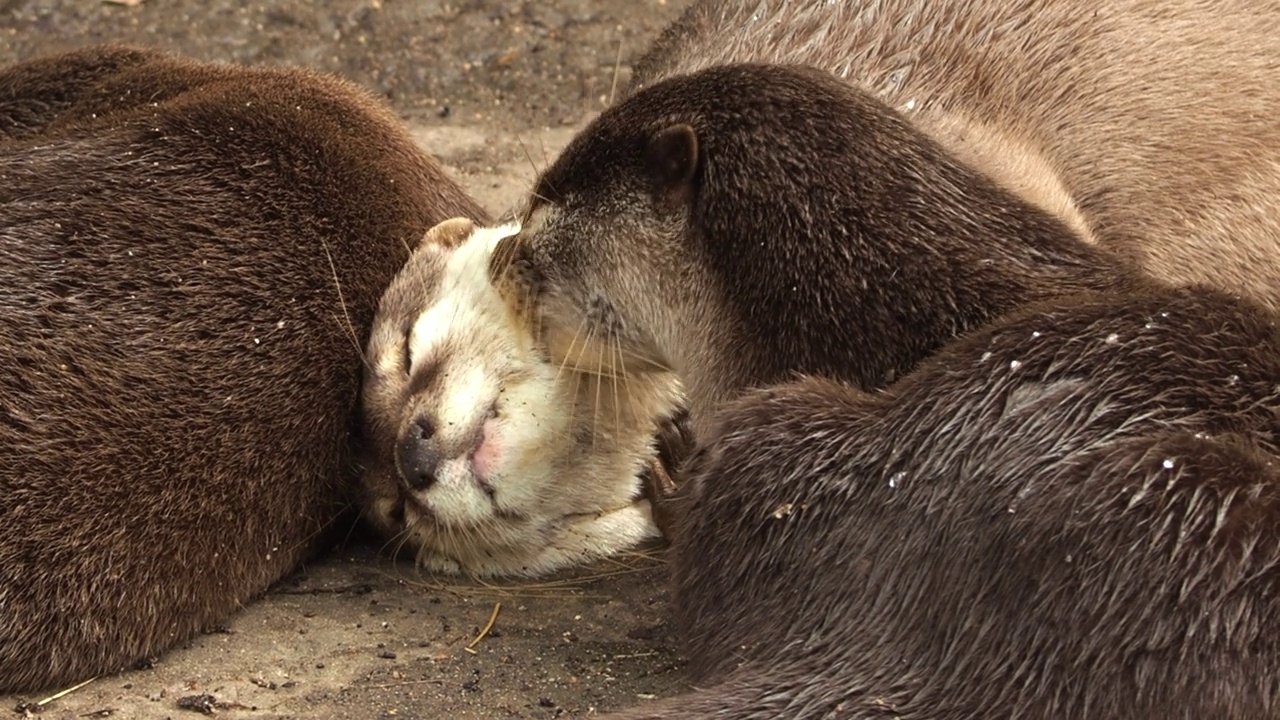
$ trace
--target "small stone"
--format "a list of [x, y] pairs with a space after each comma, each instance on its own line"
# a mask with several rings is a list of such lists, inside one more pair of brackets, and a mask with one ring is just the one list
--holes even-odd
[[212, 694], [203, 694], [182, 697], [176, 701], [176, 706], [180, 709], [197, 712], [206, 715], [215, 715], [217, 700]]

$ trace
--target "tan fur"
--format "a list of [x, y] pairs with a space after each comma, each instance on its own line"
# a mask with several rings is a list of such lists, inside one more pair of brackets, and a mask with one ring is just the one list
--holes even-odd
[[475, 223], [468, 218], [460, 217], [446, 220], [430, 228], [424, 236], [421, 242], [442, 247], [448, 249], [455, 249], [470, 237], [475, 228]]
[[666, 77], [722, 63], [753, 61], [816, 65], [871, 91], [960, 157], [1046, 210], [1056, 213], [1083, 236], [1132, 256], [1158, 277], [1176, 283], [1203, 282], [1280, 307], [1280, 62], [1280, 8], [1266, 0], [1110, 0], [1002, 2], [998, 0], [889, 0], [874, 3], [764, 2], [699, 2], [637, 64], [632, 91]]
[[143, 49], [95, 47], [0, 69], [0, 530], [0, 693], [62, 685], [122, 669], [221, 621], [319, 549], [349, 500], [355, 460], [353, 436], [363, 344], [378, 296], [406, 258], [408, 246], [433, 224], [459, 214], [484, 220], [484, 213], [418, 148], [386, 105], [344, 81], [310, 72], [203, 64]]

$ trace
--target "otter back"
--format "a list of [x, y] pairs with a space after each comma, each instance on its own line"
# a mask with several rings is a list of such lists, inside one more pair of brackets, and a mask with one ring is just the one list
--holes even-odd
[[350, 429], [359, 389], [362, 347], [377, 298], [425, 229], [449, 216], [484, 214], [420, 151], [382, 103], [342, 81], [296, 70], [252, 70], [202, 64], [127, 47], [97, 47], [0, 70], [0, 491], [0, 692], [37, 689], [117, 670], [136, 659], [157, 653], [227, 615], [312, 553], [343, 504], [352, 464]]
[[1061, 299], [1029, 308], [949, 345], [889, 390], [874, 395], [817, 377], [750, 393], [727, 407], [705, 451], [693, 458], [688, 481], [691, 500], [672, 550], [676, 615], [698, 691], [622, 715], [627, 718], [887, 718], [946, 720], [981, 718], [1199, 719], [1276, 717], [1280, 694], [1274, 659], [1280, 650], [1280, 339], [1274, 314], [1214, 292], [1173, 291]]

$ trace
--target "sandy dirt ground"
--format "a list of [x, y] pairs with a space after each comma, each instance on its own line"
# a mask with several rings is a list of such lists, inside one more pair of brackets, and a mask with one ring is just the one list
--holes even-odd
[[[193, 718], [203, 714], [231, 718], [550, 718], [590, 716], [672, 694], [684, 688], [678, 640], [666, 623], [668, 598], [660, 550], [653, 549], [540, 581], [487, 586], [420, 574], [414, 567], [385, 559], [374, 545], [350, 542], [303, 569], [215, 629], [131, 671], [99, 679], [41, 705], [48, 695], [0, 697], [0, 716], [56, 718]], [[533, 177], [608, 100], [628, 75], [627, 61], [688, 3], [684, 0], [473, 0], [466, 2], [375, 0], [240, 2], [234, 0], [54, 1], [0, 0], [0, 63], [94, 42], [117, 41], [154, 45], [203, 59], [244, 63], [300, 65], [337, 73], [385, 95], [419, 139], [475, 197], [497, 213], [517, 202]]]

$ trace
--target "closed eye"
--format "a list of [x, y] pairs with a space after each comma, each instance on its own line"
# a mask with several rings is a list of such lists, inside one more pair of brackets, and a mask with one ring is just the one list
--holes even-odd
[[415, 373], [411, 374], [405, 389], [406, 396], [415, 396], [425, 391], [436, 382], [445, 368], [439, 357], [430, 359], [423, 363], [419, 363], [420, 366]]
[[412, 375], [412, 345], [411, 340], [412, 326], [403, 333], [402, 340], [402, 367], [405, 377]]

